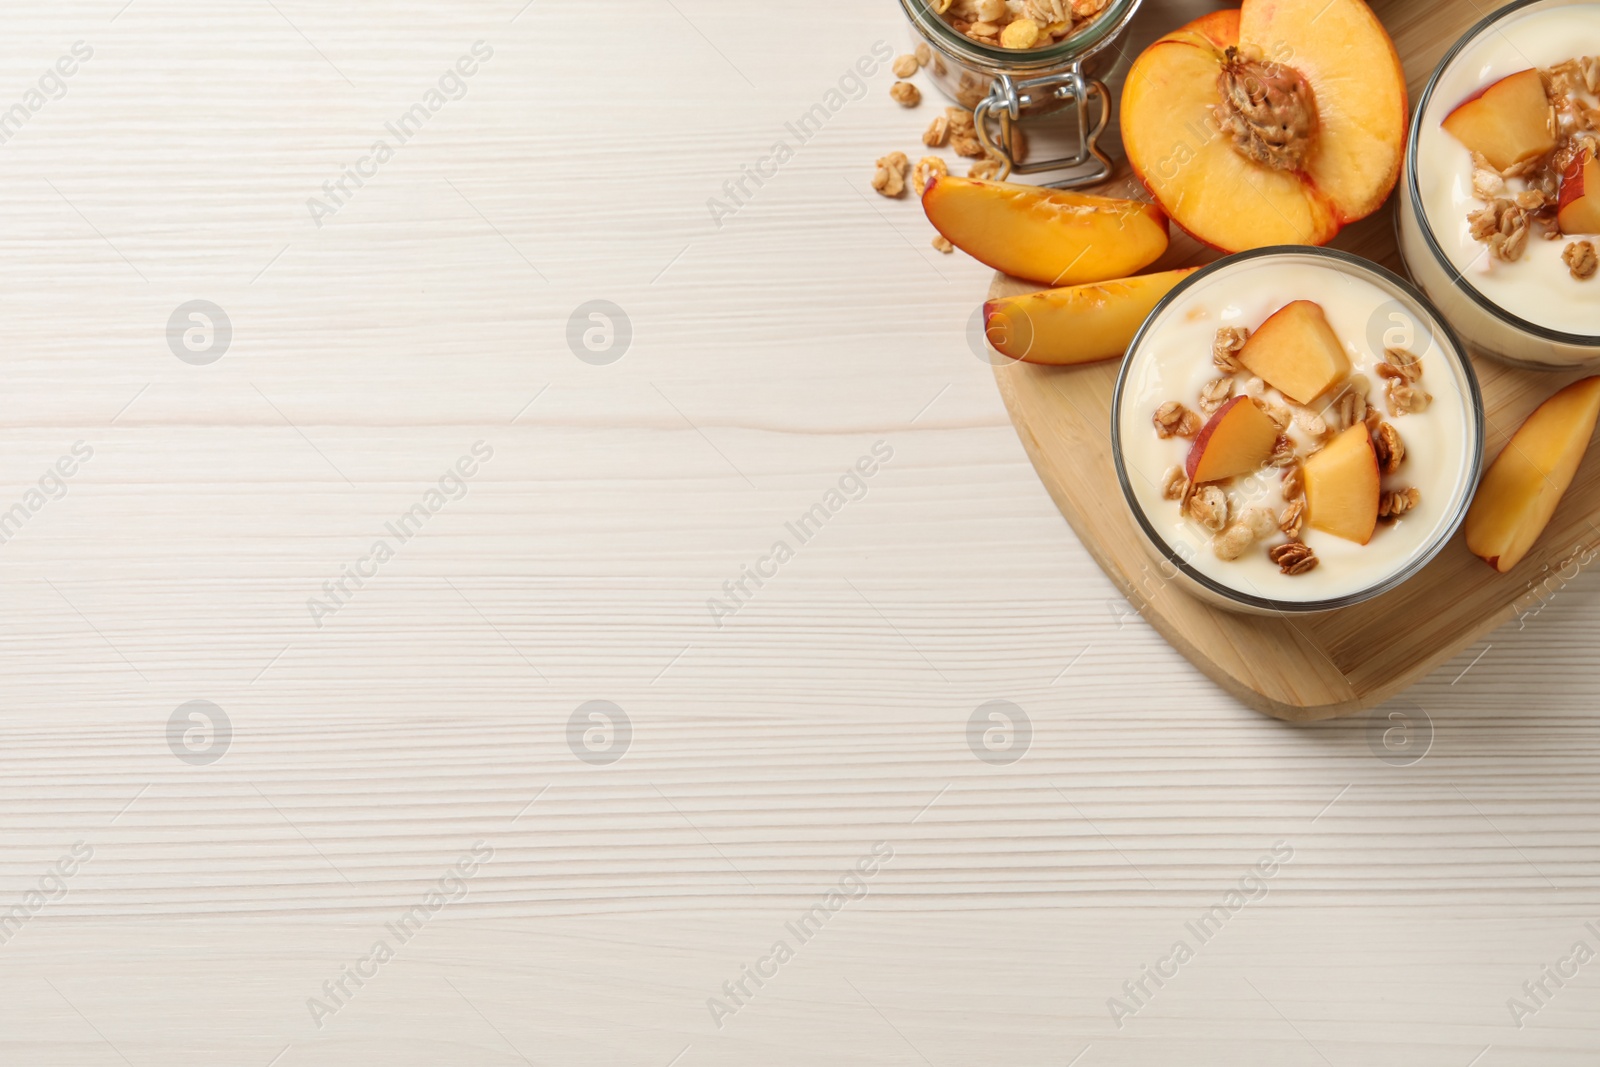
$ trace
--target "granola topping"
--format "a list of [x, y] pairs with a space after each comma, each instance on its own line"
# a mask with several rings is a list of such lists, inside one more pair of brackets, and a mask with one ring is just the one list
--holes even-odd
[[1052, 45], [1083, 29], [1102, 16], [1110, 5], [1110, 0], [935, 0], [934, 7], [957, 32], [983, 44], [1014, 50], [1027, 50]]
[[1298, 541], [1293, 541], [1269, 549], [1269, 559], [1280, 567], [1281, 574], [1292, 576], [1303, 574], [1317, 567], [1319, 562], [1313, 551], [1303, 543]]
[[1198, 434], [1203, 425], [1198, 415], [1179, 402], [1170, 401], [1161, 405], [1154, 414], [1153, 419], [1158, 436], [1164, 439], [1174, 436], [1192, 438]]
[[1567, 265], [1573, 277], [1579, 280], [1587, 280], [1595, 276], [1600, 261], [1597, 257], [1595, 245], [1591, 241], [1581, 240], [1569, 244], [1564, 251], [1562, 259]]

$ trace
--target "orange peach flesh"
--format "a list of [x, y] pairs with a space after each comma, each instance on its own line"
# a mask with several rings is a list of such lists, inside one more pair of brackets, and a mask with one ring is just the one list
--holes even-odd
[[1550, 104], [1539, 70], [1529, 69], [1501, 79], [1457, 107], [1442, 123], [1443, 128], [1470, 150], [1483, 154], [1492, 166], [1503, 171], [1523, 161], [1545, 155], [1554, 150], [1558, 143], [1549, 125]]
[[1600, 376], [1580, 380], [1559, 391], [1529, 416], [1484, 475], [1465, 521], [1464, 530], [1468, 548], [1502, 573], [1509, 571], [1526, 556], [1548, 524], [1586, 455], [1600, 412]]
[[[1407, 117], [1404, 73], [1386, 31], [1362, 0], [1305, 3], [1301, 0], [1245, 0], [1241, 11], [1215, 12], [1161, 38], [1141, 55], [1130, 71], [1120, 105], [1124, 145], [1135, 172], [1175, 222], [1198, 239], [1227, 252], [1281, 243], [1325, 244], [1345, 225], [1380, 208], [1399, 178]], [[1268, 62], [1277, 58], [1305, 79], [1316, 102], [1316, 133], [1302, 169], [1278, 169], [1244, 155], [1214, 117], [1223, 97], [1218, 83], [1230, 45]]]
[[1319, 305], [1309, 300], [1297, 300], [1279, 309], [1253, 334], [1239, 354], [1240, 362], [1254, 374], [1301, 405], [1309, 404], [1334, 384], [1345, 379], [1351, 373], [1351, 365], [1344, 348]]
[[1593, 235], [1600, 234], [1600, 162], [1591, 156], [1583, 154], [1575, 158], [1562, 180], [1559, 197], [1558, 223], [1562, 233], [1568, 235], [1582, 234]]
[[1344, 430], [1324, 448], [1308, 458], [1304, 465], [1307, 522], [1314, 528], [1363, 545], [1371, 540], [1377, 523], [1381, 480], [1377, 458], [1370, 434], [1365, 424], [1359, 423]]
[[945, 176], [930, 181], [921, 202], [932, 225], [954, 245], [989, 266], [1016, 277], [1051, 286], [1067, 286], [1127, 278], [1157, 260], [1168, 248], [1167, 217], [1152, 204], [1014, 184]]
[[1217, 481], [1251, 472], [1262, 466], [1272, 454], [1280, 431], [1264, 409], [1249, 397], [1235, 397], [1215, 413], [1197, 436], [1190, 449], [1185, 468], [1190, 481], [1196, 484]]
[[1045, 365], [1077, 365], [1122, 357], [1146, 317], [1167, 293], [1198, 268], [1184, 269], [1068, 288], [1051, 289], [1029, 295], [991, 300], [984, 305], [987, 340], [997, 351], [1016, 360]]

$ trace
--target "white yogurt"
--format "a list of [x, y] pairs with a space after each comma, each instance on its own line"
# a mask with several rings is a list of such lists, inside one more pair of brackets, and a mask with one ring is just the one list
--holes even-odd
[[[1424, 214], [1445, 256], [1464, 280], [1490, 301], [1527, 322], [1569, 334], [1600, 336], [1600, 279], [1576, 280], [1561, 257], [1570, 239], [1551, 241], [1533, 234], [1521, 259], [1509, 263], [1491, 257], [1487, 245], [1472, 238], [1467, 216], [1485, 205], [1473, 196], [1471, 152], [1440, 125], [1456, 107], [1500, 79], [1532, 67], [1547, 68], [1579, 56], [1600, 54], [1600, 3], [1572, 3], [1509, 17], [1467, 45], [1439, 78], [1421, 121], [1417, 149], [1417, 185]], [[1507, 183], [1514, 192], [1526, 186], [1514, 178]]]
[[[1138, 347], [1128, 357], [1117, 423], [1127, 480], [1137, 504], [1167, 546], [1203, 575], [1231, 590], [1274, 601], [1300, 604], [1351, 597], [1373, 589], [1435, 550], [1455, 530], [1477, 479], [1480, 426], [1467, 377], [1431, 313], [1380, 276], [1309, 250], [1232, 261], [1184, 291], [1150, 321]], [[1181, 514], [1179, 502], [1163, 498], [1164, 473], [1184, 463], [1192, 442], [1182, 438], [1159, 439], [1151, 415], [1162, 403], [1176, 399], [1195, 411], [1200, 388], [1220, 375], [1210, 359], [1217, 329], [1237, 325], [1256, 330], [1274, 311], [1299, 298], [1318, 302], [1344, 346], [1354, 372], [1370, 378], [1369, 400], [1399, 432], [1407, 455], [1397, 474], [1383, 479], [1384, 491], [1415, 487], [1421, 494], [1420, 507], [1391, 523], [1382, 523], [1366, 547], [1306, 526], [1301, 537], [1321, 561], [1316, 570], [1287, 577], [1267, 558], [1267, 549], [1288, 540], [1279, 533], [1257, 542], [1239, 559], [1227, 562], [1214, 555], [1211, 532]], [[1406, 348], [1423, 360], [1420, 383], [1434, 398], [1427, 411], [1389, 417], [1376, 367], [1388, 345]], [[1284, 506], [1277, 469], [1233, 480], [1224, 489], [1244, 506], [1266, 506], [1277, 516]], [[1288, 431], [1303, 457], [1309, 437], [1296, 425]], [[1264, 399], [1290, 407], [1289, 400], [1267, 386]]]

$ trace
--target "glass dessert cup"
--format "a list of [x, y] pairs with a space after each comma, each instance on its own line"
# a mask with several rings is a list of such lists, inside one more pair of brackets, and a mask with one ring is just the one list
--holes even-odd
[[[1098, 76], [1111, 66], [1100, 53], [1114, 44], [1136, 13], [1142, 0], [1115, 0], [1083, 27], [1052, 45], [1028, 50], [1014, 50], [983, 44], [955, 31], [926, 0], [900, 0], [915, 36], [931, 48], [933, 56], [925, 71], [942, 92], [973, 113], [979, 139], [1002, 163], [1001, 181], [1012, 175], [1067, 169], [1069, 173], [1049, 185], [1070, 188], [1102, 182], [1111, 177], [1114, 165], [1097, 143], [1112, 116], [1112, 96]], [[1023, 162], [1015, 158], [1013, 128], [1021, 119], [1045, 116], [1070, 111], [1075, 122], [1075, 146], [1069, 155], [1057, 159]], [[999, 127], [997, 137], [990, 119]]]
[[[1568, 240], [1548, 241], [1533, 235], [1521, 260], [1509, 263], [1494, 261], [1486, 245], [1472, 240], [1465, 217], [1472, 197], [1470, 151], [1441, 126], [1455, 108], [1496, 81], [1536, 64], [1547, 67], [1570, 57], [1583, 33], [1537, 36], [1548, 19], [1583, 18], [1586, 26], [1600, 30], [1600, 4], [1592, 0], [1518, 0], [1486, 17], [1460, 39], [1440, 63], [1416, 107], [1412, 121], [1397, 213], [1398, 244], [1409, 273], [1474, 351], [1516, 366], [1557, 370], [1600, 367], [1600, 281], [1576, 282], [1559, 258]], [[1545, 15], [1571, 8], [1589, 9], [1581, 13]]]
[[[1369, 261], [1335, 250], [1302, 246], [1274, 246], [1221, 259], [1185, 279], [1155, 307], [1130, 347], [1119, 374], [1112, 406], [1112, 451], [1121, 489], [1160, 576], [1214, 607], [1247, 614], [1305, 615], [1346, 608], [1395, 589], [1422, 570], [1455, 534], [1466, 516], [1481, 472], [1484, 446], [1483, 404], [1476, 377], [1458, 337], [1425, 296], [1406, 282]], [[1257, 330], [1287, 304], [1308, 301], [1321, 307], [1354, 373], [1344, 383], [1370, 378], [1375, 422], [1397, 427], [1405, 446], [1398, 470], [1384, 475], [1379, 496], [1409, 485], [1420, 491], [1414, 512], [1377, 525], [1367, 544], [1356, 543], [1308, 525], [1293, 538], [1275, 527], [1238, 558], [1219, 558], [1221, 535], [1203, 526], [1166, 490], [1174, 465], [1182, 466], [1206, 435], [1197, 425], [1170, 439], [1159, 439], [1151, 415], [1169, 400], [1191, 398], [1220, 373], [1212, 361], [1212, 343], [1224, 326]], [[1281, 470], [1264, 462], [1250, 473], [1215, 482], [1229, 498], [1229, 523], [1246, 510], [1288, 515]], [[1416, 383], [1433, 395], [1425, 409], [1397, 416], [1386, 404], [1385, 373], [1375, 368], [1391, 349], [1405, 349], [1420, 358], [1421, 376]], [[1293, 574], [1268, 552], [1293, 541], [1315, 551], [1315, 568]], [[1305, 449], [1332, 453], [1337, 437], [1335, 412], [1324, 406], [1325, 436]], [[1313, 413], [1344, 389], [1333, 388], [1306, 407]], [[1301, 433], [1299, 411], [1278, 442]], [[1261, 395], [1257, 377], [1238, 395]], [[1205, 427], [1209, 431], [1227, 409], [1225, 404]]]

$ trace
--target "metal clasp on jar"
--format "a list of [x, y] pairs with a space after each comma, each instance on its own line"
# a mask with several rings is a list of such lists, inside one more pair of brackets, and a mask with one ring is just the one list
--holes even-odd
[[[1072, 188], [1106, 181], [1113, 172], [1111, 160], [1097, 144], [1110, 119], [1112, 105], [1106, 84], [1097, 79], [1085, 79], [1080, 64], [1073, 64], [1067, 71], [1019, 81], [1006, 73], [994, 76], [988, 96], [974, 108], [975, 127], [982, 145], [1000, 160], [1003, 168], [1002, 181], [1013, 173], [1030, 174], [1066, 168], [1072, 173], [1046, 184], [1053, 187]], [[1070, 108], [1076, 112], [1076, 150], [1070, 155], [1038, 162], [1022, 162], [1017, 159], [1015, 127], [1025, 113], [1041, 114]], [[988, 121], [995, 116], [1000, 133], [999, 144], [992, 137]]]

